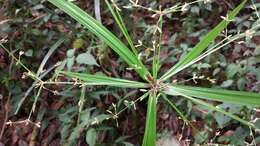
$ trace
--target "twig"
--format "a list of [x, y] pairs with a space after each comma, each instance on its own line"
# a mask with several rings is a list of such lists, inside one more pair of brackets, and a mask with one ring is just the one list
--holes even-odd
[[85, 85], [82, 85], [81, 93], [79, 102], [78, 103], [79, 108], [78, 115], [77, 124], [79, 125], [80, 124], [80, 120], [82, 109], [83, 111], [85, 101], [86, 87]]
[[8, 107], [9, 109], [8, 105], [10, 100], [10, 94], [11, 96], [10, 92], [9, 95], [5, 104], [4, 109], [5, 109], [4, 112], [5, 110], [5, 115], [3, 123], [1, 130], [0, 136], [0, 140], [1, 142], [5, 129], [6, 125], [5, 124], [8, 119], [9, 114], [9, 110]]
[[101, 19], [100, 6], [100, 0], [94, 0], [95, 14], [95, 18], [96, 16], [97, 21], [101, 23]]
[[[18, 104], [18, 106], [15, 112], [16, 115], [18, 113], [21, 106], [25, 100], [27, 96], [31, 93], [36, 86], [41, 83], [45, 83], [43, 82], [44, 81], [40, 82], [37, 80], [35, 80], [31, 86], [25, 93], [23, 97]], [[51, 67], [41, 75], [40, 74], [39, 79], [42, 79], [43, 78], [50, 72], [55, 68], [58, 66], [55, 65]]]
[[32, 120], [26, 119], [26, 120], [16, 121], [13, 122], [9, 120], [9, 121], [4, 124], [6, 125], [13, 126], [14, 125], [25, 124], [27, 126], [29, 124], [31, 124], [40, 128], [42, 126], [40, 124], [42, 123], [38, 122], [37, 123], [30, 121]]
[[[29, 146], [35, 146], [37, 141], [36, 140], [38, 134], [39, 128], [38, 126], [34, 126], [33, 131], [31, 135], [30, 142], [29, 141]], [[43, 103], [42, 101], [40, 107], [40, 112], [38, 112], [37, 117], [37, 121], [41, 122], [46, 111], [46, 108], [44, 108]]]

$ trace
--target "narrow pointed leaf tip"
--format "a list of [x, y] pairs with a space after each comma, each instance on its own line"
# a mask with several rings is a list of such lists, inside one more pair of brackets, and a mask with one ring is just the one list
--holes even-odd
[[191, 51], [176, 64], [165, 73], [160, 79], [161, 80], [166, 80], [177, 73], [181, 71], [181, 68], [198, 57], [208, 46], [211, 42], [213, 42], [218, 35], [222, 32], [235, 17], [238, 13], [243, 7], [247, 1], [248, 0], [244, 0], [241, 4], [237, 6], [234, 10], [229, 13], [228, 12], [227, 18], [223, 20], [212, 30], [191, 50], [193, 51]]
[[137, 72], [144, 80], [148, 80], [147, 77], [150, 74], [147, 69], [138, 58], [134, 54], [134, 53], [129, 50], [130, 49], [112, 33], [100, 23], [87, 13], [71, 2], [70, 2], [66, 0], [47, 0], [51, 3], [57, 7], [62, 10], [73, 18], [88, 29], [90, 31], [96, 35], [96, 36], [102, 40], [116, 52], [123, 60], [127, 62], [127, 64]]
[[127, 88], [148, 88], [149, 86], [148, 84], [135, 81], [132, 81], [123, 79], [119, 79], [105, 76], [101, 75], [94, 75], [82, 73], [64, 72], [60, 72], [60, 73], [70, 77], [73, 78], [75, 78], [81, 80], [85, 82], [84, 84], [87, 85], [105, 85], [118, 87]]
[[172, 85], [167, 88], [166, 88], [164, 92], [165, 94], [174, 95], [178, 95], [178, 93], [186, 95], [203, 99], [218, 101], [236, 104], [243, 105], [251, 106], [260, 107], [260, 94], [256, 93], [245, 92], [241, 91], [234, 91], [219, 89], [206, 88], [196, 87], [187, 86], [177, 85]]

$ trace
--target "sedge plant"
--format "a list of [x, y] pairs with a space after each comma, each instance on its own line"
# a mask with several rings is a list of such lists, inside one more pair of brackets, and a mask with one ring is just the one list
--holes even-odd
[[[177, 82], [175, 83], [170, 83], [169, 79], [176, 74], [230, 43], [238, 39], [245, 37], [249, 33], [241, 33], [233, 36], [229, 36], [222, 41], [210, 47], [209, 46], [220, 34], [236, 16], [243, 7], [247, 1], [244, 0], [230, 12], [228, 13], [226, 17], [205, 36], [201, 40], [187, 55], [183, 57], [173, 66], [161, 76], [158, 78], [158, 73], [161, 65], [160, 58], [160, 45], [156, 46], [155, 48], [151, 72], [149, 70], [138, 57], [138, 52], [130, 35], [129, 34], [118, 9], [113, 2], [105, 1], [118, 26], [128, 43], [129, 44], [125, 44], [111, 32], [99, 22], [72, 2], [65, 0], [47, 0], [51, 3], [69, 15], [95, 35], [105, 43], [127, 63], [129, 67], [136, 71], [142, 80], [143, 81], [133, 81], [105, 76], [99, 75], [91, 75], [91, 74], [62, 71], [59, 73], [66, 76], [80, 80], [84, 82], [84, 86], [99, 85], [104, 85], [122, 88], [131, 88], [144, 89], [147, 91], [142, 97], [142, 99], [148, 97], [147, 104], [146, 122], [142, 146], [156, 146], [156, 107], [158, 98], [161, 98], [167, 102], [170, 106], [174, 108], [179, 115], [186, 121], [187, 121], [181, 112], [168, 98], [172, 96], [181, 96], [197, 104], [207, 107], [208, 109], [220, 112], [252, 128], [256, 128], [253, 124], [241, 118], [218, 107], [205, 102], [205, 100], [210, 100], [256, 107], [260, 106], [260, 94], [240, 91], [235, 91], [220, 89], [187, 86]], [[164, 11], [155, 11], [155, 13], [159, 15], [158, 28], [161, 31], [163, 15], [168, 13], [177, 11], [183, 7], [178, 6]], [[256, 32], [259, 28], [259, 24], [247, 31]]]

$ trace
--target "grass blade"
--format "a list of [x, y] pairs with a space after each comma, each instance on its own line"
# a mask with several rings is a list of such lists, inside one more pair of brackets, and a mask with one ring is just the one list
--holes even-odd
[[[199, 56], [188, 63], [177, 69], [175, 72], [178, 72], [183, 70], [196, 63], [200, 61], [206, 57], [219, 50], [225, 46], [236, 40], [237, 40], [245, 36], [244, 33], [242, 34], [236, 35], [233, 37], [228, 37], [224, 39], [215, 45], [211, 48], [210, 48], [206, 51], [200, 55]], [[224, 41], [229, 40], [226, 42]]]
[[121, 16], [119, 10], [118, 12], [117, 8], [113, 8], [113, 6], [107, 1], [109, 0], [105, 0], [106, 3], [111, 13], [115, 20], [121, 31], [125, 37], [127, 41], [130, 46], [130, 47], [136, 56], [138, 56], [138, 53], [135, 47], [131, 37], [128, 32], [124, 22]]
[[123, 79], [119, 79], [105, 76], [101, 75], [93, 75], [82, 73], [65, 72], [61, 72], [61, 74], [63, 74], [72, 78], [75, 78], [81, 80], [87, 83], [84, 83], [84, 85], [106, 85], [118, 87], [129, 88], [148, 88], [149, 86], [148, 84], [135, 81], [132, 81]]
[[42, 61], [39, 68], [38, 69], [36, 75], [37, 76], [39, 77], [40, 75], [43, 71], [45, 64], [46, 64], [50, 57], [61, 44], [65, 41], [66, 37], [61, 37], [55, 44], [51, 46], [49, 50]]
[[143, 142], [142, 146], [155, 146], [156, 144], [156, 106], [157, 102], [156, 99], [156, 95], [155, 93], [151, 93], [148, 100], [148, 105], [146, 119], [145, 133], [144, 135]]
[[223, 20], [212, 30], [191, 50], [193, 51], [191, 51], [176, 64], [163, 75], [160, 79], [161, 80], [166, 80], [180, 71], [182, 71], [178, 69], [181, 68], [190, 62], [202, 53], [208, 46], [212, 41], [214, 41], [217, 36], [226, 28], [230, 21], [231, 20], [235, 18], [235, 17], [238, 13], [243, 7], [247, 0], [243, 0], [243, 2], [234, 9], [234, 10], [229, 13], [228, 12], [227, 18]]
[[176, 92], [190, 96], [199, 98], [204, 99], [218, 101], [230, 103], [244, 105], [260, 107], [260, 94], [247, 92], [239, 91], [234, 91], [219, 89], [206, 88], [196, 87], [186, 86], [176, 85], [172, 85], [165, 89], [164, 93], [172, 95], [177, 95], [173, 92]]
[[183, 120], [184, 122], [189, 124], [192, 125], [190, 122], [185, 116], [182, 112], [183, 111], [179, 110], [175, 104], [167, 98], [165, 94], [162, 95], [162, 96], [165, 101], [173, 108], [171, 109], [174, 109]]
[[44, 68], [44, 67], [49, 59], [50, 57], [61, 44], [65, 41], [66, 37], [61, 37], [56, 43], [52, 45], [42, 61], [38, 69], [36, 75], [35, 73], [35, 77], [37, 77], [37, 78], [33, 83], [29, 89], [25, 92], [23, 96], [19, 102], [15, 111], [15, 113], [16, 115], [19, 111], [21, 107], [25, 100], [29, 95], [35, 88], [40, 81], [42, 79], [51, 71], [56, 67], [55, 65], [51, 67], [48, 69], [46, 70], [48, 71], [43, 72]]
[[222, 109], [217, 106], [216, 107], [201, 100], [185, 95], [181, 95], [183, 96], [197, 104], [203, 105], [204, 106], [211, 110], [219, 112], [229, 117], [242, 123], [243, 124], [248, 126], [252, 128], [257, 128], [254, 126], [255, 125], [251, 123], [231, 113], [227, 112], [223, 109]]
[[160, 57], [161, 47], [162, 35], [163, 19], [163, 15], [160, 15], [159, 19], [157, 23], [158, 28], [159, 27], [158, 29], [160, 29], [159, 32], [159, 39], [157, 47], [156, 45], [155, 47], [153, 59], [152, 70], [152, 74], [154, 79], [157, 79], [158, 72], [160, 65]]
[[199, 99], [194, 98], [184, 93], [177, 91], [172, 91], [174, 90], [168, 92], [164, 92], [169, 95], [179, 95], [184, 97], [188, 99], [197, 104], [198, 104], [202, 105], [206, 107], [210, 110], [217, 111], [225, 115], [230, 117], [231, 118], [240, 122], [243, 124], [253, 128], [256, 128], [253, 124], [231, 113], [227, 112], [224, 110], [216, 106], [216, 107], [203, 101]]
[[123, 43], [113, 34], [100, 23], [91, 16], [74, 4], [73, 3], [66, 0], [47, 0], [65, 12], [84, 26], [90, 31], [96, 35], [96, 36], [102, 40], [116, 52], [122, 59], [126, 61], [128, 65], [136, 71], [143, 79], [148, 81], [148, 78], [147, 78], [150, 74], [147, 69], [137, 57], [126, 47], [124, 43]]
[[[171, 101], [167, 98], [165, 94], [162, 94], [163, 99], [174, 109], [183, 120], [184, 122], [188, 124], [194, 129], [197, 131], [199, 131], [186, 117], [182, 111], [178, 109], [178, 107]], [[198, 133], [200, 137], [205, 139], [205, 136], [204, 136], [199, 133]]]

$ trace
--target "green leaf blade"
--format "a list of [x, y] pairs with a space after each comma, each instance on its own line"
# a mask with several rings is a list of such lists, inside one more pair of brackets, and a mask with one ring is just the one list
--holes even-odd
[[195, 103], [206, 107], [210, 110], [216, 111], [221, 113], [229, 117], [242, 123], [243, 124], [253, 128], [256, 128], [253, 124], [233, 114], [229, 112], [228, 112], [221, 108], [217, 106], [214, 106], [202, 100], [198, 99], [195, 98], [188, 94], [185, 94], [189, 92], [185, 92], [185, 93], [178, 91], [180, 90], [168, 90], [168, 91], [164, 93], [170, 95], [178, 95], [182, 96]]
[[[128, 31], [124, 22], [120, 14], [119, 10], [116, 9], [118, 8], [114, 8], [112, 4], [109, 4], [111, 3], [107, 1], [109, 0], [105, 0], [106, 3], [112, 15], [115, 20], [115, 21], [119, 27], [121, 31], [125, 37], [127, 41], [135, 55], [136, 56], [138, 56], [138, 53], [135, 47], [132, 39], [128, 32]], [[112, 3], [114, 3], [113, 0]]]
[[144, 135], [143, 142], [142, 146], [155, 146], [156, 144], [156, 103], [156, 95], [155, 93], [151, 93], [148, 100], [148, 105], [146, 119], [145, 133]]
[[150, 74], [147, 69], [137, 57], [127, 48], [123, 42], [119, 40], [116, 36], [107, 29], [100, 23], [98, 22], [91, 16], [77, 6], [71, 2], [64, 0], [47, 0], [51, 3], [57, 7], [62, 10], [73, 18], [88, 29], [90, 31], [96, 35], [96, 36], [102, 40], [116, 52], [123, 60], [127, 62], [127, 64], [137, 72], [144, 80], [148, 80], [147, 77]]
[[192, 97], [185, 95], [181, 95], [188, 99], [197, 104], [199, 104], [206, 107], [211, 110], [219, 112], [233, 119], [238, 121], [243, 124], [252, 128], [256, 128], [253, 124], [233, 114], [224, 110], [225, 109], [219, 108], [217, 105], [216, 107], [203, 101], [203, 100], [196, 99]]
[[230, 22], [230, 20], [234, 19], [235, 17], [238, 13], [243, 7], [247, 1], [248, 0], [243, 0], [243, 2], [239, 5], [232, 11], [227, 15], [227, 20], [224, 19], [199, 42], [191, 51], [176, 64], [165, 73], [160, 79], [161, 80], [166, 80], [180, 71], [182, 71], [178, 70], [193, 60], [201, 54], [199, 53], [202, 53], [212, 41], [214, 41], [217, 36], [227, 27]]
[[239, 91], [234, 91], [219, 89], [206, 88], [196, 87], [187, 86], [177, 85], [172, 85], [165, 89], [164, 93], [172, 95], [176, 94], [173, 92], [184, 94], [190, 96], [199, 98], [204, 99], [217, 101], [230, 103], [242, 105], [255, 106], [259, 107], [260, 105], [260, 94], [247, 92]]
[[72, 78], [75, 78], [80, 80], [85, 81], [85, 85], [105, 85], [117, 87], [128, 88], [148, 88], [149, 86], [149, 84], [143, 83], [140, 82], [127, 80], [123, 79], [119, 79], [105, 76], [101, 75], [94, 75], [82, 73], [66, 72], [61, 72], [61, 74], [63, 74]]
[[152, 68], [152, 74], [154, 79], [157, 79], [158, 75], [158, 72], [160, 68], [160, 62], [161, 46], [162, 36], [162, 32], [161, 32], [163, 29], [163, 15], [160, 15], [159, 19], [157, 23], [158, 23], [158, 27], [159, 27], [161, 31], [158, 31], [159, 32], [159, 36], [158, 43], [155, 47], [153, 59]]
[[171, 109], [174, 109], [177, 113], [183, 120], [185, 122], [189, 124], [193, 127], [193, 126], [189, 120], [185, 117], [184, 113], [180, 110], [179, 110], [177, 106], [165, 96], [162, 96], [165, 101], [173, 108]]

